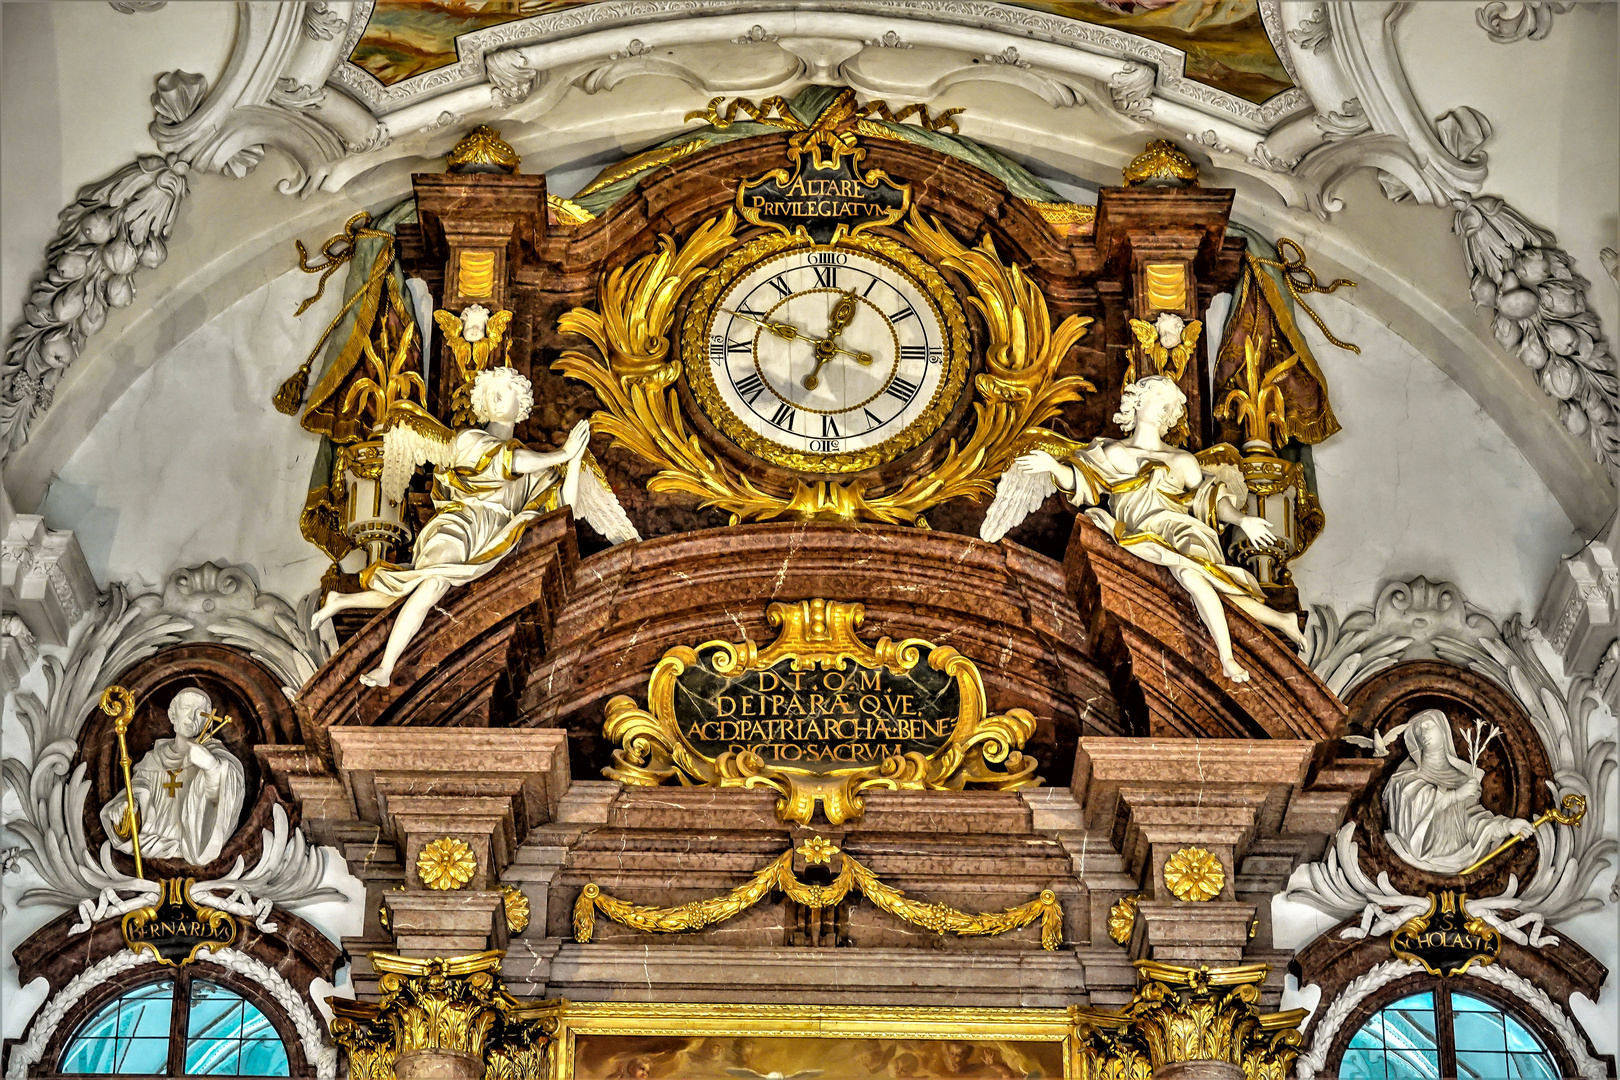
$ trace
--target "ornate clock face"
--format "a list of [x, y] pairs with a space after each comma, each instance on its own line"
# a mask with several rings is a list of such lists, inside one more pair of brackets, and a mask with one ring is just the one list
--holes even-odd
[[770, 237], [744, 247], [722, 263], [701, 292], [688, 321], [687, 360], [695, 400], [717, 427], [744, 450], [781, 466], [810, 473], [846, 473], [871, 468], [897, 457], [929, 437], [949, 414], [965, 385], [966, 329], [961, 310], [940, 275], [903, 246], [877, 237], [858, 237], [832, 247]]

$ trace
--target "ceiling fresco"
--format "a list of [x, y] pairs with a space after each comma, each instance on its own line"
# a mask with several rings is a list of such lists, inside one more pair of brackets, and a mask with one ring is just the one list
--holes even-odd
[[[1187, 77], [1258, 105], [1293, 85], [1268, 36], [1255, 0], [1032, 0], [1009, 5], [1054, 14], [1131, 33], [1185, 52]], [[456, 62], [458, 37], [491, 26], [582, 5], [582, 0], [378, 0], [350, 60], [387, 86]]]

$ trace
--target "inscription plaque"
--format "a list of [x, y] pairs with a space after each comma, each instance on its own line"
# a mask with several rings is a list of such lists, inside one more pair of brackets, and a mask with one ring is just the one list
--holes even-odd
[[960, 789], [970, 784], [1006, 790], [1037, 785], [1036, 762], [1019, 750], [1035, 728], [1035, 718], [1023, 708], [987, 716], [982, 681], [974, 664], [955, 650], [919, 639], [862, 641], [854, 634], [865, 616], [862, 604], [817, 599], [769, 605], [766, 617], [781, 633], [769, 646], [717, 641], [669, 650], [652, 671], [646, 710], [624, 695], [608, 701], [603, 735], [619, 746], [605, 775], [631, 784], [694, 783], [725, 787], [767, 787], [779, 792], [778, 814], [785, 820], [809, 822], [818, 804], [833, 825], [862, 814], [861, 791], [871, 788]]
[[[861, 170], [857, 167], [867, 152], [854, 139], [824, 132], [804, 144], [790, 143], [791, 168], [779, 168], [739, 184], [735, 204], [738, 214], [756, 226], [774, 228], [787, 235], [804, 234], [818, 243], [835, 243], [840, 235], [854, 235], [868, 228], [896, 223], [910, 207], [911, 185], [894, 181], [881, 169]], [[823, 156], [822, 149], [829, 150], [831, 157]]]

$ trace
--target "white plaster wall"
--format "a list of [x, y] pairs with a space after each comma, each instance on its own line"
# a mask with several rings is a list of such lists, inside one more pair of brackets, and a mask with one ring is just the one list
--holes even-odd
[[1384, 579], [1417, 575], [1456, 582], [1474, 603], [1503, 616], [1517, 611], [1532, 614], [1558, 559], [1576, 548], [1576, 539], [1566, 516], [1523, 455], [1460, 387], [1393, 331], [1340, 295], [1309, 298], [1337, 338], [1361, 346], [1359, 355], [1331, 346], [1307, 317], [1298, 320], [1327, 379], [1334, 410], [1344, 430], [1314, 448], [1318, 490], [1327, 524], [1323, 533], [1293, 568], [1302, 606], [1328, 604], [1339, 610], [1370, 605]]
[[298, 525], [319, 440], [270, 405], [271, 395], [306, 355], [341, 303], [341, 275], [329, 287], [325, 298], [298, 320], [292, 315], [299, 301], [313, 290], [314, 279], [294, 270], [253, 292], [182, 341], [117, 400], [50, 487], [41, 510], [54, 529], [73, 529], [98, 582], [123, 581], [139, 587], [156, 587], [173, 569], [206, 561], [248, 563], [258, 571], [260, 586], [293, 602], [316, 585], [328, 561], [300, 535]]

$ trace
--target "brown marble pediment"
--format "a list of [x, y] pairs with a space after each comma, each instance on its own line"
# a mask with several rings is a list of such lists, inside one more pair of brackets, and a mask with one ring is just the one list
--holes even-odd
[[601, 733], [606, 700], [623, 693], [642, 700], [651, 668], [670, 647], [712, 640], [772, 640], [765, 609], [774, 601], [822, 598], [861, 602], [866, 612], [863, 636], [919, 637], [953, 647], [979, 665], [991, 711], [1027, 708], [1039, 723], [1026, 750], [1038, 756], [1048, 783], [1067, 783], [1082, 735], [1330, 741], [1344, 728], [1344, 708], [1288, 645], [1237, 611], [1228, 610], [1239, 658], [1254, 677], [1241, 687], [1223, 679], [1211, 644], [1186, 595], [1166, 572], [1123, 551], [1082, 518], [1075, 525], [1067, 560], [1061, 564], [1011, 543], [992, 545], [960, 535], [889, 526], [773, 522], [670, 536], [609, 549], [578, 562], [571, 520], [561, 512], [538, 521], [504, 565], [448, 598], [407, 651], [388, 689], [364, 688], [356, 676], [376, 663], [392, 620], [385, 610], [345, 643], [300, 693], [296, 705], [307, 744], [330, 762], [328, 728], [337, 725], [390, 726], [561, 727], [568, 731], [574, 776], [596, 777], [611, 758]]

